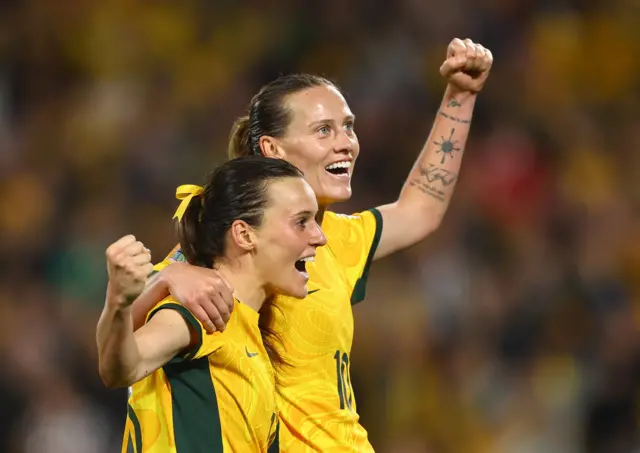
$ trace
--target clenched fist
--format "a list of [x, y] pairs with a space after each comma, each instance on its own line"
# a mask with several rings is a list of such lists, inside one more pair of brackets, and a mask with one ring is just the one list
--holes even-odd
[[493, 61], [493, 56], [490, 50], [468, 39], [462, 40], [457, 38], [452, 40], [447, 49], [447, 57], [440, 68], [440, 72], [457, 91], [465, 92], [478, 93], [482, 88], [489, 74]]
[[145, 287], [147, 277], [152, 273], [153, 267], [149, 250], [139, 241], [132, 235], [127, 235], [109, 246], [106, 251], [107, 265], [109, 280], [110, 290], [123, 305], [130, 305], [141, 294]]

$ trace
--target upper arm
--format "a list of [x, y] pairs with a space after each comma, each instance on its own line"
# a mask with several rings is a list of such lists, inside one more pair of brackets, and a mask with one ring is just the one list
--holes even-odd
[[374, 258], [376, 260], [411, 246], [426, 238], [435, 229], [432, 222], [426, 222], [416, 215], [416, 211], [414, 207], [407, 203], [403, 204], [398, 201], [393, 203], [381, 206], [377, 208], [381, 215], [383, 220], [384, 226]]
[[147, 323], [152, 322], [155, 317], [164, 312], [171, 312], [180, 317], [183, 323], [187, 327], [190, 332], [190, 341], [186, 346], [171, 357], [171, 359], [177, 356], [184, 359], [193, 360], [204, 357], [217, 351], [222, 345], [227, 331], [235, 329], [235, 317], [232, 312], [225, 332], [220, 332], [209, 333], [188, 308], [175, 301], [172, 297], [168, 297], [159, 304], [149, 314]]
[[195, 360], [216, 352], [222, 346], [224, 339], [224, 333], [209, 333], [187, 308], [167, 297], [149, 313], [146, 324], [137, 331], [134, 335], [140, 356], [140, 363], [137, 373], [137, 380], [141, 379], [174, 359], [189, 360]]
[[192, 332], [185, 319], [178, 311], [166, 309], [158, 311], [147, 323], [134, 333], [134, 337], [138, 350], [140, 361], [136, 371], [136, 381], [141, 379], [163, 366], [186, 349], [194, 342]]

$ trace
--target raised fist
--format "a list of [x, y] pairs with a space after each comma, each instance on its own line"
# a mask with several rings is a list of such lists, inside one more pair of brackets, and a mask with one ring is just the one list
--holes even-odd
[[109, 278], [110, 289], [124, 305], [129, 305], [141, 294], [145, 287], [146, 280], [153, 270], [150, 253], [148, 249], [132, 235], [127, 235], [109, 246], [106, 251], [107, 267]]
[[493, 61], [493, 56], [490, 50], [486, 49], [482, 45], [475, 43], [469, 39], [462, 40], [455, 38], [450, 43], [447, 50], [447, 57], [440, 69], [441, 75], [447, 79], [450, 85], [458, 91], [477, 93], [481, 90], [489, 74]]

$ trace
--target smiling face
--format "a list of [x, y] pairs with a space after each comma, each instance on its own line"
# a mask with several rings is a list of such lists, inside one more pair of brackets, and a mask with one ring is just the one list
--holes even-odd
[[270, 293], [281, 294], [299, 298], [306, 297], [309, 276], [305, 270], [305, 262], [314, 260], [316, 247], [326, 244], [326, 239], [315, 219], [318, 207], [313, 190], [303, 178], [286, 178], [269, 183], [268, 190], [269, 205], [265, 210], [261, 225], [255, 232], [257, 238], [254, 258], [255, 268]]
[[343, 96], [335, 87], [323, 84], [288, 95], [284, 101], [288, 112], [290, 121], [283, 136], [276, 139], [279, 156], [292, 163], [303, 172], [307, 181], [313, 189], [320, 206], [325, 207], [335, 202], [346, 201], [351, 197], [351, 178], [359, 151], [359, 143], [354, 130], [355, 118]]

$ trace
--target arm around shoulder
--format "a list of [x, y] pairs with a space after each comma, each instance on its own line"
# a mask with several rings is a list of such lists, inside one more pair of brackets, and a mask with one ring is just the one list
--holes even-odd
[[177, 311], [168, 309], [160, 310], [142, 327], [134, 333], [132, 329], [131, 307], [120, 309], [107, 306], [103, 312], [99, 324], [98, 348], [99, 352], [99, 369], [101, 377], [106, 386], [115, 388], [130, 386], [157, 370], [183, 351], [192, 343], [192, 331], [183, 317]]
[[174, 262], [155, 269], [161, 269], [149, 279], [143, 293], [137, 298], [133, 304], [134, 325], [136, 329], [143, 325], [147, 315], [153, 307], [170, 294], [178, 302], [188, 308], [209, 332], [223, 331], [233, 308], [233, 288], [225, 278], [215, 270], [195, 266], [182, 262]]

